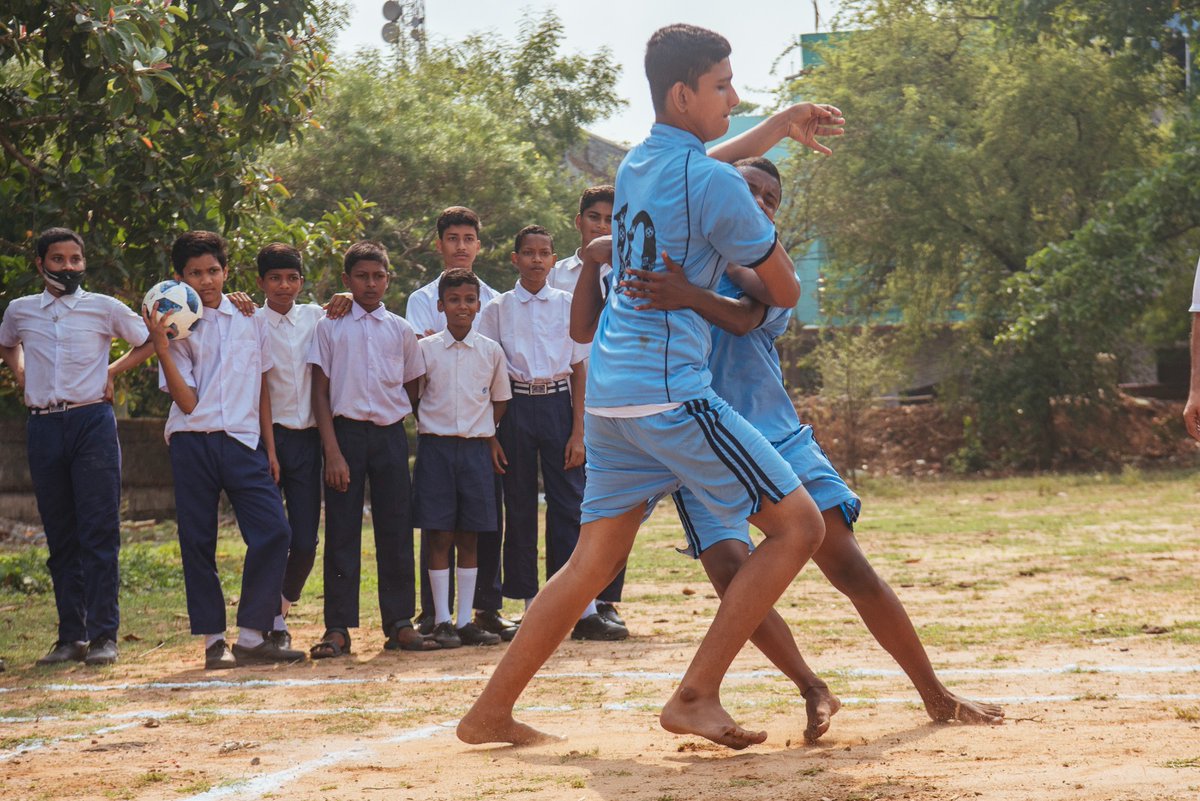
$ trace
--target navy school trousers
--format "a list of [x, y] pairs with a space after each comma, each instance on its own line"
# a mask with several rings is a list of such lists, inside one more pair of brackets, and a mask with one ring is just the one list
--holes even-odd
[[121, 459], [114, 412], [108, 403], [98, 403], [48, 414], [30, 415], [27, 425], [27, 452], [36, 500], [46, 535], [49, 554], [47, 565], [52, 579], [58, 615], [58, 640], [62, 642], [88, 641], [102, 637], [116, 640], [119, 624], [119, 578]]
[[270, 475], [269, 464], [263, 443], [253, 450], [224, 432], [177, 432], [171, 435], [169, 449], [174, 479], [178, 530], [192, 634], [219, 634], [226, 630], [225, 603], [216, 563], [219, 496], [223, 489], [232, 505], [246, 547], [236, 622], [239, 627], [270, 632], [281, 607], [280, 596], [291, 536], [279, 489]]
[[[573, 427], [571, 396], [568, 391], [544, 395], [529, 395], [514, 393], [500, 426], [498, 437], [508, 462], [503, 478], [505, 519], [503, 550], [503, 596], [516, 599], [533, 598], [538, 590], [538, 467], [540, 462], [546, 505], [546, 578], [554, 575], [568, 560], [578, 541], [584, 483], [584, 468], [564, 469], [564, 451]], [[623, 570], [598, 598], [615, 603], [620, 600], [624, 577]]]
[[305, 583], [312, 570], [316, 555], [323, 483], [323, 459], [318, 429], [314, 427], [305, 429], [291, 429], [275, 423], [273, 429], [277, 458], [280, 468], [280, 487], [284, 496], [291, 537], [288, 557], [282, 588], [282, 595], [293, 603], [299, 600]]
[[356, 628], [359, 624], [359, 598], [363, 509], [366, 484], [370, 484], [378, 579], [378, 596], [384, 632], [390, 635], [396, 626], [410, 626], [415, 610], [413, 535], [410, 514], [410, 481], [407, 437], [402, 421], [384, 426], [342, 417], [334, 417], [334, 428], [340, 450], [349, 467], [350, 481], [346, 493], [325, 487], [326, 540], [324, 556], [325, 624], [327, 628]]

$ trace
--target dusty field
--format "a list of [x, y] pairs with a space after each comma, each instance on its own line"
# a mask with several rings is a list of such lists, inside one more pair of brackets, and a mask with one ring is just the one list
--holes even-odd
[[[382, 652], [382, 635], [362, 628], [349, 658], [278, 668], [245, 668], [215, 676], [198, 669], [200, 645], [186, 637], [124, 642], [122, 662], [111, 669], [39, 669], [12, 662], [0, 680], [0, 797], [7, 799], [619, 799], [623, 801], [683, 801], [689, 799], [1200, 799], [1200, 535], [1194, 522], [1198, 484], [1189, 476], [1034, 480], [988, 483], [885, 484], [869, 490], [860, 536], [871, 558], [904, 599], [944, 680], [958, 693], [1004, 703], [1009, 722], [989, 728], [930, 723], [907, 681], [859, 623], [853, 609], [810, 566], [779, 605], [811, 661], [846, 704], [818, 745], [803, 743], [804, 707], [796, 690], [751, 647], [741, 653], [724, 696], [740, 720], [770, 730], [768, 743], [737, 754], [659, 730], [655, 713], [689, 658], [716, 604], [696, 565], [668, 550], [679, 536], [672, 510], [659, 510], [639, 542], [622, 610], [635, 636], [625, 644], [565, 643], [523, 698], [523, 718], [566, 739], [563, 743], [523, 749], [462, 746], [451, 731], [506, 646], [420, 655]], [[318, 636], [319, 601], [309, 599], [292, 622], [298, 646]], [[7, 614], [5, 626], [20, 626], [20, 611]], [[126, 632], [138, 627], [128, 605]]]

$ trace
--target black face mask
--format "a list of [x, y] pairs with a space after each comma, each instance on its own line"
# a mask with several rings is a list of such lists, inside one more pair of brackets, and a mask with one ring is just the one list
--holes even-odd
[[43, 272], [49, 284], [54, 288], [59, 290], [64, 294], [73, 294], [80, 286], [85, 276], [85, 270], [74, 271], [70, 270], [53, 271], [43, 268]]

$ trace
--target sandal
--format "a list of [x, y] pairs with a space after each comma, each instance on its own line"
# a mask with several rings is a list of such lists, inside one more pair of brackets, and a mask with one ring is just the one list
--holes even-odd
[[[323, 634], [321, 639], [310, 648], [310, 656], [313, 660], [339, 657], [351, 654], [351, 639], [347, 630], [343, 628], [330, 628]], [[334, 638], [341, 637], [341, 644]]]
[[385, 650], [425, 651], [439, 650], [443, 647], [437, 642], [422, 635], [410, 625], [396, 624], [392, 630], [392, 634], [387, 640], [384, 645]]

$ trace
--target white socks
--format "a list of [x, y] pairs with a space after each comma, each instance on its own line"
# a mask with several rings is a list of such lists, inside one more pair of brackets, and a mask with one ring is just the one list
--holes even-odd
[[592, 615], [597, 614], [597, 609], [595, 599], [594, 601], [589, 602], [588, 606], [581, 615], [580, 618], [581, 620]]
[[457, 611], [456, 628], [461, 628], [472, 621], [473, 613], [473, 602], [477, 580], [478, 568], [465, 568], [457, 567], [456, 571], [457, 593]]
[[287, 631], [286, 617], [285, 613], [275, 616], [273, 627], [273, 631]]
[[217, 642], [223, 641], [227, 638], [225, 632], [220, 633], [204, 635], [205, 639], [205, 649], [207, 649]]
[[242, 646], [248, 648], [252, 648], [256, 647], [264, 642], [263, 632], [257, 630], [242, 628], [239, 631], [237, 643]]
[[437, 570], [429, 569], [430, 588], [434, 603], [434, 617], [435, 625], [452, 620], [449, 608], [449, 568]]

